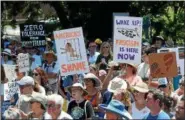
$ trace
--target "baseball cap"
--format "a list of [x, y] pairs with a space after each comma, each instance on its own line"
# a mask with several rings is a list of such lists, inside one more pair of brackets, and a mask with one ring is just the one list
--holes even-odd
[[28, 76], [24, 76], [21, 80], [17, 81], [17, 84], [21, 86], [24, 85], [34, 85], [34, 79], [32, 77]]
[[158, 81], [158, 88], [162, 87], [166, 87], [168, 83], [167, 79], [165, 77], [163, 78], [159, 78]]

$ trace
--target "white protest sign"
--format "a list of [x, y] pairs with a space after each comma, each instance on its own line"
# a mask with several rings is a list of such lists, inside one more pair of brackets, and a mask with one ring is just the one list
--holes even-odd
[[55, 44], [56, 42], [57, 58], [60, 66], [60, 70], [61, 76], [63, 76], [75, 74], [85, 73], [89, 72], [89, 68], [87, 60], [86, 50], [85, 47], [83, 34], [81, 26], [77, 28], [68, 29], [64, 30], [56, 31], [54, 32]]
[[184, 75], [184, 64], [185, 60], [184, 62], [185, 56], [185, 48], [183, 47], [178, 47], [178, 48], [179, 61], [178, 62], [180, 67], [180, 71], [181, 75]]
[[29, 66], [30, 68], [29, 61], [29, 54], [25, 54], [22, 53], [18, 54], [18, 58], [17, 56], [18, 60], [18, 64], [19, 70], [21, 72], [25, 72], [29, 71]]
[[17, 76], [15, 71], [16, 65], [11, 65], [3, 64], [4, 69], [6, 77], [8, 80], [10, 82], [16, 79]]
[[20, 93], [19, 86], [15, 83], [17, 82], [7, 82], [9, 83], [5, 83], [4, 86], [4, 101], [8, 100], [12, 100], [11, 99], [15, 93]]
[[142, 18], [140, 17], [136, 17], [118, 16], [114, 16], [114, 48], [113, 53], [114, 51], [113, 60], [120, 63], [127, 63], [140, 64], [141, 62], [141, 50], [142, 32]]

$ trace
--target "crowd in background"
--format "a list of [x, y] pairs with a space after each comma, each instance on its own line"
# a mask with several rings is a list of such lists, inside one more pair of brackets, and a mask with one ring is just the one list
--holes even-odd
[[[31, 62], [29, 72], [20, 72], [17, 65], [15, 70], [17, 77], [14, 81], [19, 86], [20, 94], [14, 94], [18, 96], [10, 99], [11, 105], [3, 114], [2, 119], [78, 119], [82, 120], [93, 119], [166, 119], [185, 119], [184, 110], [184, 86], [185, 84], [183, 75], [179, 75], [173, 78], [166, 77], [160, 78], [152, 78], [150, 73], [149, 60], [148, 56], [152, 53], [157, 53], [157, 50], [164, 47], [174, 47], [173, 41], [169, 40], [165, 41], [162, 36], [156, 36], [153, 40], [151, 45], [149, 42], [142, 43], [142, 63], [139, 65], [135, 65], [131, 63], [118, 63], [113, 60], [113, 39], [108, 39], [105, 43], [98, 39], [86, 43], [87, 54], [87, 58], [89, 65], [90, 72], [85, 74], [77, 74], [65, 76], [60, 76], [59, 64], [57, 60], [55, 43], [52, 36], [48, 38], [46, 47], [21, 47], [21, 42], [13, 40], [8, 40], [2, 41], [1, 50], [2, 48], [1, 57], [1, 83], [6, 83], [8, 82], [3, 69], [3, 64], [16, 65], [17, 58], [16, 56], [20, 53], [29, 53]], [[1, 103], [3, 103], [3, 96], [1, 96]]]

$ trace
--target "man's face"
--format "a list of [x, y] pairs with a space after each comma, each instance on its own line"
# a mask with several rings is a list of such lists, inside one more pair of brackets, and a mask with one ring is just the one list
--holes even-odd
[[155, 104], [155, 100], [153, 98], [153, 94], [152, 93], [148, 93], [146, 101], [147, 101], [147, 107], [150, 109], [152, 109]]
[[20, 87], [19, 85], [20, 91], [20, 93], [25, 95], [30, 93], [30, 87], [33, 87], [30, 85], [21, 85]]
[[178, 102], [176, 108], [176, 114], [175, 115], [176, 119], [178, 119], [181, 120], [179, 119], [184, 120], [185, 118], [184, 111], [185, 113], [184, 108], [184, 100], [183, 102], [182, 100]]
[[89, 51], [94, 52], [95, 52], [96, 48], [96, 44], [94, 43], [90, 43], [89, 46]]

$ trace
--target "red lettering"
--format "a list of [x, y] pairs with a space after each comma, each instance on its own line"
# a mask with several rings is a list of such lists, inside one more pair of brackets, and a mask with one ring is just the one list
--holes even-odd
[[71, 72], [75, 71], [86, 70], [85, 63], [86, 62], [77, 62], [79, 63], [67, 64], [63, 64], [62, 67], [62, 73]]

